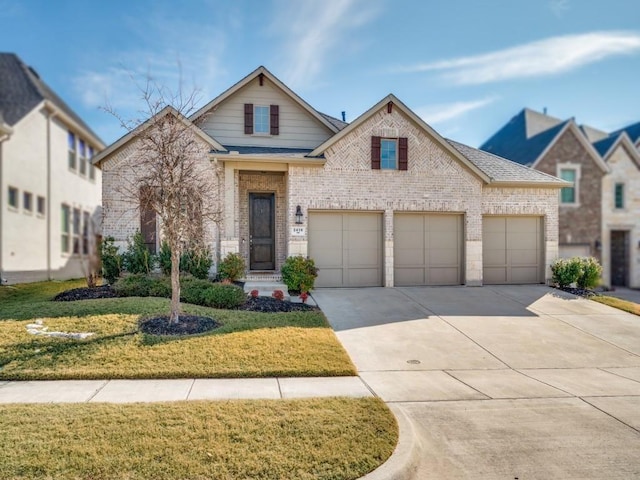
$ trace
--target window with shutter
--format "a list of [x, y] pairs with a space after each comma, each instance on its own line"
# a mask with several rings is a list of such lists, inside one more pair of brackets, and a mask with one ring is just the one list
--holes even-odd
[[149, 204], [149, 190], [145, 191], [144, 187], [140, 189], [140, 230], [145, 244], [150, 253], [154, 254], [157, 253], [157, 218], [155, 210], [153, 210]]
[[279, 135], [279, 105], [270, 105], [270, 135]]
[[408, 170], [408, 140], [406, 137], [392, 138], [383, 138], [376, 136], [372, 137], [371, 169], [389, 169]]
[[244, 104], [244, 134], [253, 134], [253, 104]]

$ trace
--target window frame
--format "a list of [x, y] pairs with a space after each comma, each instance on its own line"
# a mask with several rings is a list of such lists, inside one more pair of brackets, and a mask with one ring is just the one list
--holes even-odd
[[[398, 138], [394, 138], [382, 137], [380, 140], [380, 169], [383, 170], [391, 170], [391, 171], [399, 169], [399, 143]], [[385, 149], [385, 145], [394, 145], [393, 154], [394, 152], [393, 166], [385, 166], [385, 162], [390, 162], [390, 158], [385, 158], [385, 154], [388, 149]]]
[[[557, 177], [564, 179], [562, 176], [563, 171], [574, 171], [573, 187], [564, 187], [560, 189], [559, 196], [559, 206], [574, 207], [580, 206], [580, 191], [579, 186], [581, 175], [581, 169], [579, 164], [565, 163], [561, 163], [557, 165]], [[563, 201], [563, 191], [567, 191], [569, 189], [573, 189], [573, 201]]]
[[23, 191], [22, 200], [23, 198], [23, 205], [22, 207], [24, 212], [28, 214], [32, 214], [33, 212], [33, 195], [32, 193], [27, 191]]
[[79, 138], [78, 141], [78, 171], [79, 175], [86, 177], [88, 172], [87, 171], [87, 145], [84, 140]]
[[[261, 105], [257, 105], [253, 104], [253, 134], [261, 136], [269, 136], [271, 132], [271, 117], [270, 106]], [[264, 125], [264, 130], [259, 130], [258, 128], [259, 124], [262, 128], [263, 123], [258, 123], [261, 116], [257, 113], [259, 109], [264, 109], [265, 114], [263, 118], [267, 121]]]
[[77, 172], [78, 168], [77, 154], [78, 146], [77, 137], [74, 132], [68, 131], [68, 166], [69, 170]]
[[[626, 208], [625, 195], [625, 184], [622, 182], [616, 182], [614, 185], [614, 209], [618, 210], [622, 210]], [[618, 199], [620, 199], [620, 204], [618, 204]], [[620, 192], [619, 190], [620, 187]]]
[[46, 200], [44, 196], [38, 195], [36, 199], [36, 212], [38, 216], [44, 217], [46, 213]]
[[79, 255], [81, 251], [81, 234], [82, 214], [80, 208], [73, 208], [72, 213], [72, 253], [75, 255]]
[[89, 146], [88, 150], [89, 156], [89, 179], [93, 181], [95, 181], [96, 176], [95, 173], [96, 168], [92, 162], [92, 159], [95, 153], [93, 147]]
[[86, 211], [82, 211], [82, 225], [81, 229], [82, 233], [81, 248], [83, 255], [89, 255], [89, 248], [90, 244], [89, 241], [89, 237], [90, 229], [89, 229], [91, 218], [90, 212]]
[[71, 254], [71, 230], [70, 226], [71, 220], [71, 207], [68, 205], [63, 203], [61, 206], [61, 250], [62, 254]]
[[[18, 188], [13, 186], [9, 185], [7, 191], [7, 205], [9, 209], [16, 211], [18, 210], [20, 205], [19, 194], [20, 193]], [[13, 196], [14, 201], [11, 200]]]

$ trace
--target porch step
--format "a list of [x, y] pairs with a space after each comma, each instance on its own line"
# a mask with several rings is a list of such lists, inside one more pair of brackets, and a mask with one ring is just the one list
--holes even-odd
[[248, 282], [252, 281], [257, 282], [263, 282], [280, 283], [282, 280], [282, 276], [280, 273], [270, 272], [254, 272], [250, 273], [247, 273], [242, 281]]
[[271, 297], [275, 290], [281, 290], [284, 294], [284, 300], [290, 300], [290, 297], [287, 286], [284, 283], [276, 281], [260, 280], [259, 281], [246, 279], [245, 281], [244, 288], [245, 293], [249, 293], [253, 290], [258, 290], [258, 296], [264, 296]]

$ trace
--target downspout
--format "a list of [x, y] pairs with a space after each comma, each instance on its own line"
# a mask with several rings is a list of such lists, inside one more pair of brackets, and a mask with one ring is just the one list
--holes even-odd
[[[3, 223], [3, 217], [4, 207], [3, 200], [5, 197], [5, 193], [3, 181], [3, 142], [10, 138], [11, 129], [9, 129], [7, 133], [0, 131], [0, 202], [0, 285], [4, 284], [5, 280], [3, 276], [3, 239], [2, 232], [4, 232]], [[0, 113], [0, 127], [2, 127], [3, 119], [2, 115]]]
[[56, 114], [49, 112], [47, 116], [47, 151], [46, 153], [47, 157], [46, 176], [47, 180], [46, 209], [46, 242], [47, 264], [47, 279], [52, 280], [51, 271], [51, 221], [52, 217], [51, 202], [51, 120]]
[[3, 183], [3, 141], [8, 137], [4, 135], [0, 137], [0, 285], [4, 285], [3, 268], [3, 237], [2, 232], [4, 232], [3, 223], [3, 212], [4, 210], [3, 201], [5, 194]]

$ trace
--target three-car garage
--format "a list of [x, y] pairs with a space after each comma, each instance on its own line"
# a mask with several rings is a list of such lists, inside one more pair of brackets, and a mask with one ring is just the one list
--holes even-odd
[[[314, 259], [319, 270], [316, 287], [359, 287], [384, 285], [385, 260], [384, 221], [383, 212], [343, 211], [311, 211], [309, 215], [308, 249], [310, 257]], [[395, 212], [393, 216], [393, 282], [395, 286], [442, 285], [460, 285], [465, 283], [465, 250], [464, 215], [451, 213]], [[544, 282], [543, 216], [484, 216], [482, 220], [482, 257], [483, 284], [534, 284]]]

